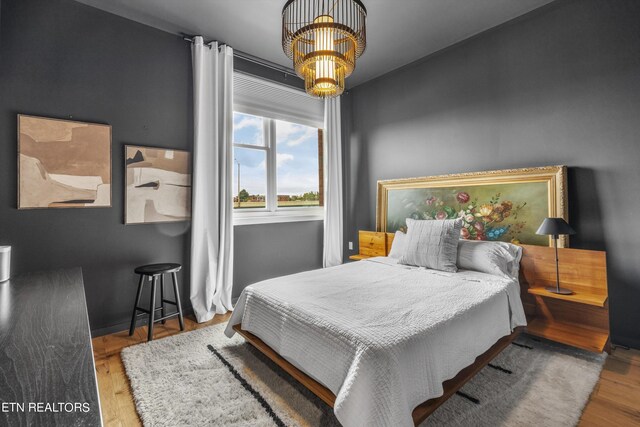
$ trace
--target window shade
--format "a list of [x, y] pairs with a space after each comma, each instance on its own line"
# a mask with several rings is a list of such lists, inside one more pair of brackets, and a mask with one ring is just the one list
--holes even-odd
[[234, 75], [234, 110], [243, 113], [288, 121], [294, 121], [301, 124], [322, 128], [324, 120], [324, 104], [322, 100], [310, 97], [304, 91], [236, 71]]

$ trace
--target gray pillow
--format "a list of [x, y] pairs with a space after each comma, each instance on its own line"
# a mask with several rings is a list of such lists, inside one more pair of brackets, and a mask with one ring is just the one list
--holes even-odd
[[504, 277], [515, 280], [519, 280], [519, 266], [522, 255], [522, 248], [511, 243], [496, 241], [474, 241], [460, 240], [458, 246], [458, 255], [457, 264], [459, 268], [476, 271]]
[[458, 241], [460, 237], [460, 232], [463, 224], [461, 219], [451, 220], [415, 220], [406, 218], [407, 228], [404, 251], [398, 262], [402, 264], [411, 265], [449, 272], [457, 272], [457, 261]]
[[396, 231], [388, 257], [397, 259], [401, 258], [402, 254], [404, 253], [406, 234], [399, 230]]

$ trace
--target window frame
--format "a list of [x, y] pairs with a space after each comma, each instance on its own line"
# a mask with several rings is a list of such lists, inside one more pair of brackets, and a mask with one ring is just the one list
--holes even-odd
[[[264, 208], [247, 208], [239, 209], [233, 208], [233, 217], [234, 225], [247, 225], [256, 224], [324, 220], [324, 206], [310, 207], [278, 207], [277, 180], [277, 152], [276, 121], [282, 121], [315, 128], [319, 130], [318, 143], [319, 147], [324, 147], [324, 142], [319, 140], [324, 133], [323, 125], [311, 120], [306, 120], [295, 117], [284, 117], [279, 114], [275, 116], [268, 116], [261, 110], [235, 105], [233, 112], [250, 115], [262, 118], [263, 126], [263, 145], [242, 144], [233, 142], [234, 147], [264, 151], [266, 167], [266, 191]], [[319, 167], [319, 179], [323, 179], [324, 173], [320, 173], [320, 165], [324, 171], [324, 156], [318, 155]], [[319, 182], [318, 192], [324, 192], [324, 184]], [[321, 193], [320, 202], [325, 198]]]

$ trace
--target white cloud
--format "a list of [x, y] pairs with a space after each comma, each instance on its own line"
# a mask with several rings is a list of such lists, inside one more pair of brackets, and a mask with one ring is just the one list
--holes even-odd
[[[259, 117], [247, 115], [236, 115], [234, 119], [234, 143], [253, 145], [264, 145], [263, 136], [263, 123], [261, 118]], [[244, 129], [247, 128], [250, 136], [245, 135], [239, 136], [236, 132]], [[243, 138], [249, 138], [247, 139], [241, 139]]]
[[317, 137], [317, 129], [315, 128], [291, 123], [283, 121], [277, 121], [277, 136], [280, 141], [285, 141], [287, 146], [296, 146], [302, 143], [306, 140], [312, 137]]
[[262, 119], [258, 117], [253, 116], [243, 115], [240, 120], [234, 123], [234, 129], [239, 130], [248, 127], [254, 127], [261, 131], [262, 129]]
[[302, 131], [306, 127], [304, 126], [284, 121], [278, 120], [276, 124], [277, 128], [277, 137], [285, 139], [298, 132]]
[[294, 160], [294, 156], [292, 154], [284, 153], [277, 153], [276, 158], [277, 166], [279, 167], [283, 165], [287, 162], [292, 161]]
[[287, 145], [290, 146], [296, 146], [310, 139], [311, 138], [316, 138], [317, 140], [317, 130], [312, 128], [308, 128], [303, 134], [299, 136], [295, 139], [288, 141]]
[[[277, 153], [276, 155], [276, 159], [277, 167], [281, 167], [282, 166], [286, 163], [294, 160], [294, 156], [292, 154], [284, 153]], [[266, 166], [266, 161], [264, 160], [258, 164], [257, 168], [261, 170], [265, 170]]]

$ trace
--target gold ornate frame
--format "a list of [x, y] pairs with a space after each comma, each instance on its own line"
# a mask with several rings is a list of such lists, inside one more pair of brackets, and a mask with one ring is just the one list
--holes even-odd
[[[561, 217], [568, 221], [567, 168], [562, 166], [552, 166], [465, 173], [377, 181], [376, 230], [386, 232], [388, 205], [388, 194], [390, 190], [440, 187], [470, 185], [481, 185], [501, 183], [547, 182], [548, 194], [548, 216], [553, 217]], [[568, 236], [559, 236], [558, 247], [568, 247]], [[550, 245], [554, 244], [550, 237]]]

